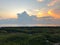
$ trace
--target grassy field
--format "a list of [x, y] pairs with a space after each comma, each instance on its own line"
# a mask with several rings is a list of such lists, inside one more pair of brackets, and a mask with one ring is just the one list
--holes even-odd
[[60, 43], [60, 27], [1, 27], [0, 30], [0, 45], [53, 45], [55, 43]]

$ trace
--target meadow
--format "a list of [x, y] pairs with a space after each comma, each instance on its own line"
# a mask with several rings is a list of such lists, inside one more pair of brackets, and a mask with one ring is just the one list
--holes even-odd
[[0, 45], [54, 45], [56, 43], [60, 43], [60, 27], [0, 27]]

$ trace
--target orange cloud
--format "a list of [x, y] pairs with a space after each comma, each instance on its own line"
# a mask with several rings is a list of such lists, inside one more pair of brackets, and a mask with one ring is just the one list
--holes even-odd
[[47, 15], [45, 12], [38, 12], [36, 16], [39, 17], [43, 17]]
[[30, 16], [31, 15], [35, 15], [36, 17], [40, 17], [49, 16], [47, 12], [46, 8], [42, 8], [40, 9], [28, 10]]
[[39, 17], [49, 16], [47, 12], [46, 8], [41, 8], [40, 11], [37, 12], [36, 16]]
[[51, 6], [56, 5], [54, 4], [60, 0], [54, 0], [47, 5], [49, 6]]
[[50, 15], [55, 18], [60, 18], [60, 9], [51, 9], [53, 10], [49, 10], [48, 13]]
[[43, 17], [43, 13], [39, 12], [38, 11], [37, 17]]

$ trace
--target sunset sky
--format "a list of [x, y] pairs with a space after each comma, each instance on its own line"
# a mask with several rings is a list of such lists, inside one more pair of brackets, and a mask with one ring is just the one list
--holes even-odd
[[55, 18], [60, 18], [60, 0], [0, 0], [0, 19], [7, 18], [17, 18], [17, 15], [15, 14], [20, 13], [24, 11], [28, 11], [26, 12], [30, 15], [36, 15], [37, 17], [50, 16], [54, 17]]

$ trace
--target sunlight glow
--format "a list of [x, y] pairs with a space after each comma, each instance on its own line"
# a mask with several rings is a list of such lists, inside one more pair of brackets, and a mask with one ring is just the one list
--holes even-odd
[[46, 12], [38, 12], [37, 15], [37, 17], [41, 17], [48, 16]]
[[54, 10], [50, 10], [49, 9], [48, 14], [55, 18], [60, 18], [60, 14], [57, 14], [52, 11]]

